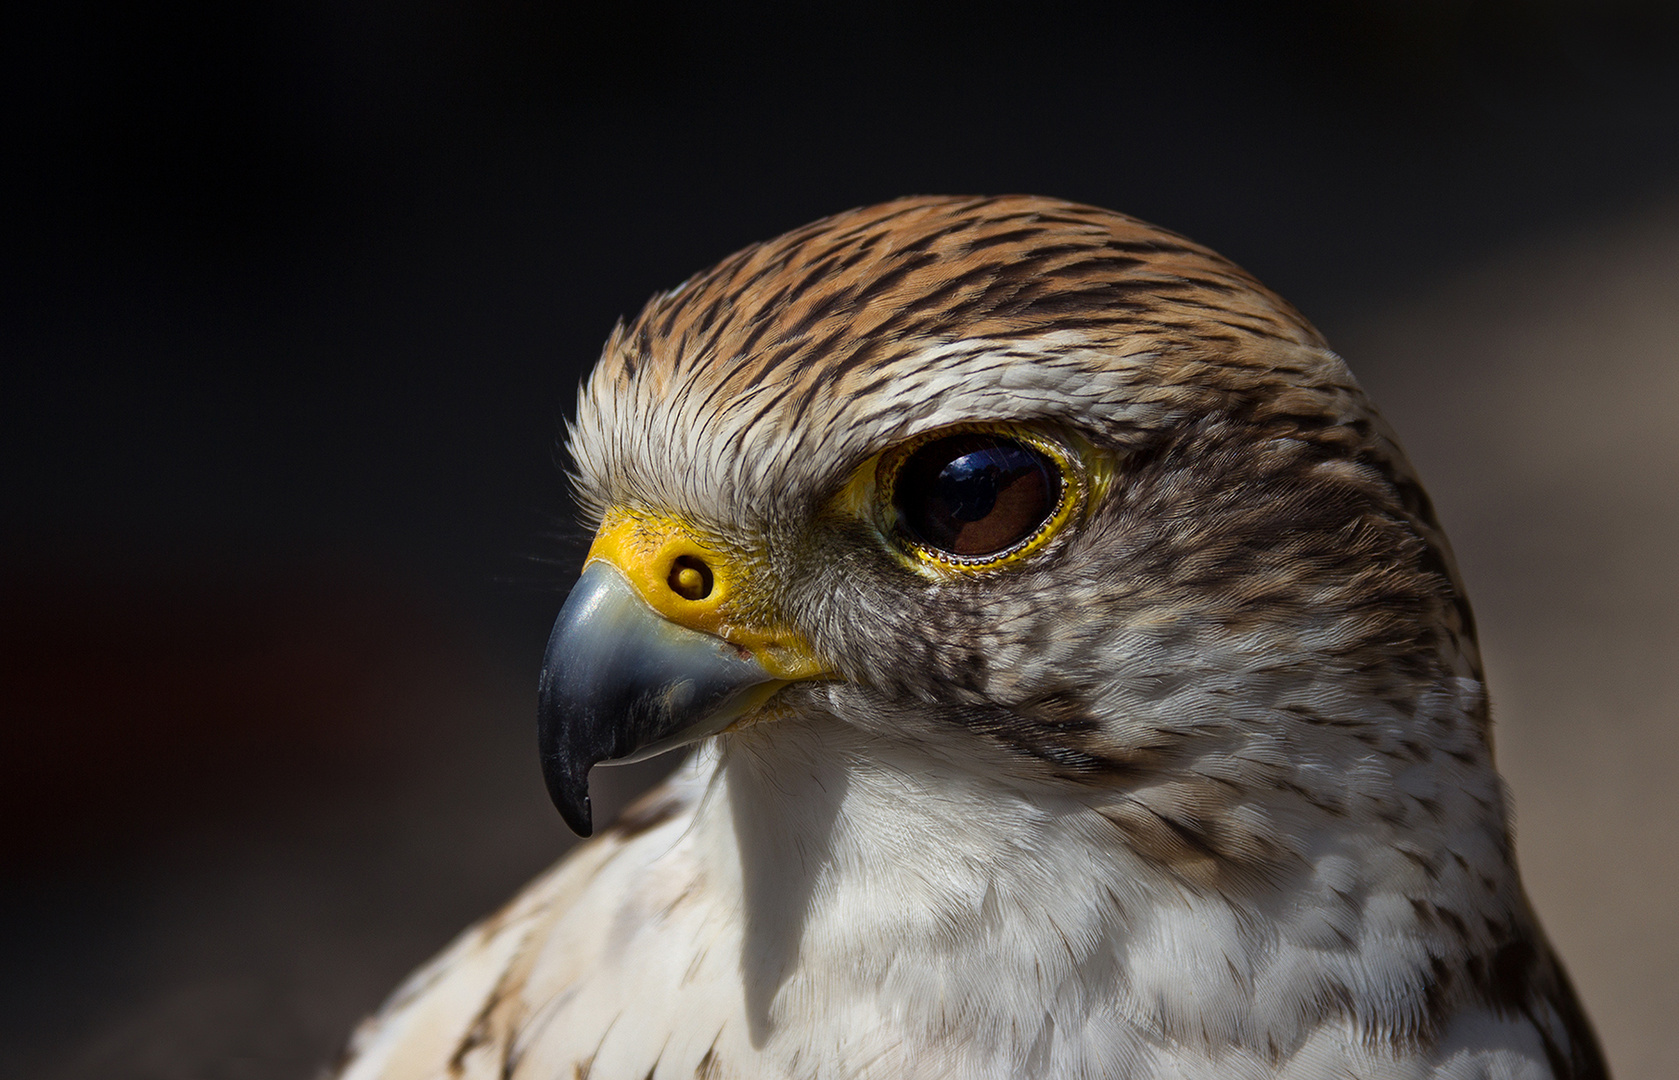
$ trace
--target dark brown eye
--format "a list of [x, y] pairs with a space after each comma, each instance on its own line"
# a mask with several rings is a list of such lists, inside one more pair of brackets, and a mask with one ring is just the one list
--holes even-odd
[[1056, 510], [1062, 495], [1061, 471], [1049, 456], [1017, 440], [981, 433], [962, 433], [933, 440], [916, 449], [899, 469], [892, 493], [905, 530], [918, 543], [960, 558], [976, 560], [1001, 555], [1030, 538]]

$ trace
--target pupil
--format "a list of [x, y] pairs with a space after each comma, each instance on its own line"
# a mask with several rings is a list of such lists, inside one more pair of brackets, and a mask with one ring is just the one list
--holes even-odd
[[995, 505], [999, 489], [1009, 480], [1037, 463], [1029, 461], [1009, 460], [1025, 457], [1018, 453], [1009, 453], [1010, 448], [999, 447], [967, 454], [953, 460], [941, 470], [936, 483], [938, 498], [945, 503], [950, 516], [965, 522], [979, 521], [991, 513]]

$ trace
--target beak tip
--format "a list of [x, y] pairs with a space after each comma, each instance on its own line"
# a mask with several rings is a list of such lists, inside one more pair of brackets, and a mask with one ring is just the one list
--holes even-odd
[[589, 837], [592, 833], [592, 808], [588, 788], [588, 765], [579, 770], [574, 762], [556, 763], [549, 754], [544, 754], [544, 779], [550, 799], [570, 829], [580, 837]]
[[560, 814], [570, 829], [580, 838], [589, 838], [592, 834], [592, 816], [589, 798], [585, 796], [573, 806], [559, 806]]

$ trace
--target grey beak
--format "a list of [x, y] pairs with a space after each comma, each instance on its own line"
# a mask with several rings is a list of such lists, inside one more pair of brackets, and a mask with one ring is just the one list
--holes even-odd
[[758, 706], [782, 684], [745, 651], [717, 637], [673, 623], [654, 611], [610, 563], [590, 562], [562, 608], [548, 642], [539, 685], [538, 736], [543, 774], [552, 800], [571, 829], [582, 837], [593, 832], [587, 775], [595, 763], [638, 760], [714, 734]]

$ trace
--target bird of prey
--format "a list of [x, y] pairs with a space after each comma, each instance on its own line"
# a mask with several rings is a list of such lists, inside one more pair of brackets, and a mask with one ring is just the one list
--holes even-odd
[[540, 682], [538, 743], [551, 796], [574, 831], [590, 833], [589, 768], [695, 743], [680, 772], [415, 974], [353, 1038], [345, 1079], [943, 1078], [1585, 1079], [1607, 1075], [1593, 1035], [1525, 897], [1515, 864], [1469, 603], [1429, 501], [1388, 426], [1309, 322], [1233, 263], [1186, 239], [1114, 212], [1043, 198], [915, 197], [842, 213], [745, 250], [655, 299], [611, 335], [568, 429], [574, 488], [596, 537], [551, 638]]

